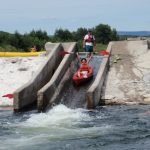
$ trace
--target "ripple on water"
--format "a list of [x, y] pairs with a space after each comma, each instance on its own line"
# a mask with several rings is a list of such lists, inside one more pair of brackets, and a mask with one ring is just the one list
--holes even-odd
[[113, 149], [117, 150], [124, 149], [122, 150], [133, 149], [148, 149], [150, 145], [149, 143], [150, 133], [149, 127], [150, 125], [150, 114], [144, 113], [148, 108], [150, 106], [121, 106], [103, 107], [99, 107], [94, 111], [90, 111], [83, 109], [70, 109], [63, 105], [58, 105], [46, 113], [40, 113], [38, 114], [34, 112], [23, 113], [15, 115], [10, 111], [0, 111], [1, 118], [0, 119], [0, 129], [2, 134], [0, 137], [0, 149], [6, 150], [4, 149], [24, 150], [29, 148], [33, 150], [41, 149], [44, 145], [44, 149], [86, 149], [90, 150], [101, 149], [108, 150]]

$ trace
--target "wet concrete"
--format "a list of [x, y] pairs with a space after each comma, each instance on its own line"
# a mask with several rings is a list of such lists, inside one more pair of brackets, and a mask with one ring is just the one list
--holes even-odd
[[[102, 59], [102, 57], [98, 56], [94, 56], [91, 61], [90, 64], [90, 66], [92, 66], [94, 70], [94, 75], [92, 79], [88, 82], [85, 84], [78, 86], [73, 83], [72, 77], [75, 72], [76, 72], [79, 67], [79, 65], [78, 60], [75, 60], [71, 65], [69, 69], [71, 69], [68, 71], [72, 73], [70, 74], [72, 74], [70, 79], [68, 79], [67, 85], [65, 87], [62, 93], [59, 97], [60, 102], [70, 108], [86, 108], [86, 93], [88, 89], [93, 82], [96, 76], [100, 66]], [[67, 78], [68, 74], [68, 73], [66, 73], [65, 75]]]

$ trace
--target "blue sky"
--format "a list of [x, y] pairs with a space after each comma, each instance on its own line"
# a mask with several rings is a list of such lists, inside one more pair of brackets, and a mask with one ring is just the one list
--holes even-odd
[[77, 28], [82, 27], [89, 28], [94, 27], [100, 23], [107, 24], [114, 28], [118, 31], [150, 31], [150, 0], [0, 0], [0, 31], [4, 31], [14, 33], [16, 30], [21, 33], [29, 32], [33, 29], [37, 30], [40, 29], [44, 30], [48, 32], [48, 34], [53, 34], [55, 30], [59, 28], [68, 29], [71, 31], [76, 31]]

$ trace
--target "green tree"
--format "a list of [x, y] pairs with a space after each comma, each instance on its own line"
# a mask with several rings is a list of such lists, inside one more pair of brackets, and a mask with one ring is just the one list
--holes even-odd
[[29, 33], [29, 36], [34, 37], [36, 37], [41, 40], [48, 40], [49, 38], [49, 36], [48, 36], [46, 31], [38, 30], [37, 31], [33, 30]]
[[119, 39], [119, 37], [117, 33], [116, 29], [112, 29], [112, 33], [111, 38], [112, 41], [118, 41]]
[[[65, 29], [61, 29], [61, 28], [56, 30], [53, 36], [48, 36], [47, 32], [46, 31], [38, 30], [37, 31], [33, 30], [29, 33], [27, 33], [23, 34], [23, 35], [16, 31], [14, 34], [11, 34], [6, 32], [0, 31], [0, 44], [1, 50], [5, 50], [16, 51], [29, 51], [30, 48], [34, 46], [36, 46], [38, 51], [45, 48], [44, 47], [44, 46], [47, 41], [58, 42], [65, 42], [74, 41], [78, 42], [78, 46], [79, 46], [81, 50], [82, 46], [83, 37], [87, 34], [88, 30], [89, 29], [85, 28], [81, 27], [82, 28], [78, 28], [77, 31], [71, 32], [69, 30]], [[97, 43], [108, 44], [109, 41], [115, 40], [115, 41], [119, 39], [119, 35], [118, 37], [117, 32], [115, 29], [112, 29], [112, 31], [110, 25], [100, 24], [95, 27], [91, 29], [96, 38]]]
[[111, 29], [109, 25], [101, 24], [99, 24], [99, 25], [95, 27], [95, 33], [96, 41], [100, 43], [107, 44], [108, 44], [109, 40], [110, 42], [112, 38], [112, 34]]
[[65, 30], [61, 29], [57, 29], [54, 34], [54, 39], [57, 41], [72, 41], [73, 39], [72, 33], [68, 30], [66, 28]]
[[29, 47], [33, 47], [35, 45], [38, 51], [45, 48], [44, 47], [44, 46], [47, 41], [49, 41], [50, 37], [48, 36], [46, 31], [38, 30], [39, 31], [32, 30], [29, 34], [29, 35], [32, 39], [32, 45]]
[[9, 38], [11, 34], [6, 32], [0, 31], [0, 43], [1, 45], [6, 44], [10, 43], [8, 42], [9, 40]]
[[12, 38], [10, 42], [10, 44], [18, 49], [22, 48], [21, 47], [22, 37], [20, 36], [22, 36], [19, 32], [15, 31], [14, 37], [13, 35]]
[[72, 33], [73, 36], [75, 41], [83, 40], [83, 38], [85, 35], [86, 33], [87, 35], [88, 30], [85, 28], [78, 28], [77, 31]]

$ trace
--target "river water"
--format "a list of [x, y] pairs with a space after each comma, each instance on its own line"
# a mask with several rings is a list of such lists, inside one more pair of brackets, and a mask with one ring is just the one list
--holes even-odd
[[148, 110], [150, 106], [146, 105], [138, 106], [139, 105], [131, 106], [102, 106], [92, 111], [89, 111], [85, 109], [71, 109], [62, 104], [61, 104], [54, 107], [46, 113], [36, 113], [36, 111], [32, 111], [23, 113], [15, 114], [10, 110], [4, 110], [0, 109], [0, 150], [28, 150], [26, 149], [35, 150], [96, 150], [149, 150], [150, 146], [150, 113]]
[[[84, 105], [84, 99], [85, 87], [80, 87], [80, 89], [76, 89], [70, 82], [70, 86], [68, 86], [67, 91], [64, 92], [69, 94], [65, 95], [62, 104], [55, 106], [50, 110], [45, 113], [37, 113], [36, 110], [20, 113], [15, 114], [12, 110], [8, 110], [0, 108], [0, 150], [41, 150], [150, 150], [150, 114], [149, 105], [119, 106], [100, 106], [95, 109], [91, 111], [81, 108], [76, 108], [82, 104], [80, 100], [82, 100]], [[94, 67], [99, 67], [101, 60], [94, 57]], [[95, 71], [95, 77], [98, 72]], [[93, 69], [98, 71], [98, 68]]]

